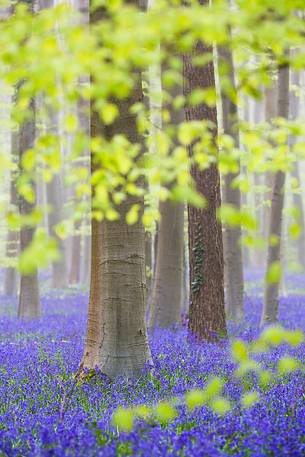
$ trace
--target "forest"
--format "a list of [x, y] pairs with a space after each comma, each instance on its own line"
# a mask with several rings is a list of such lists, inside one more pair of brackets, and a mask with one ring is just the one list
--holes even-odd
[[0, 457], [107, 457], [140, 456], [219, 457], [224, 456], [257, 457], [305, 456], [305, 129], [305, 0], [0, 0], [0, 453]]

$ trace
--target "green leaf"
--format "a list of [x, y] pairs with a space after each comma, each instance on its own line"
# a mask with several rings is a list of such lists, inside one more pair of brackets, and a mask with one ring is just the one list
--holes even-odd
[[231, 405], [229, 401], [223, 397], [217, 397], [211, 402], [211, 406], [213, 410], [213, 411], [219, 415], [224, 415], [230, 411], [231, 409]]
[[210, 399], [221, 393], [221, 392], [223, 388], [224, 382], [221, 378], [217, 377], [215, 377], [209, 381], [204, 390], [204, 392], [207, 398]]
[[126, 220], [127, 224], [132, 225], [136, 223], [138, 219], [139, 215], [140, 208], [141, 208], [140, 204], [134, 204], [129, 210], [126, 215]]
[[203, 390], [199, 389], [195, 389], [186, 393], [185, 397], [185, 401], [188, 408], [192, 410], [193, 409], [197, 407], [199, 407], [205, 404], [207, 398], [205, 393]]
[[251, 392], [247, 392], [244, 394], [242, 396], [241, 402], [244, 408], [249, 408], [259, 400], [259, 395], [257, 391], [249, 391]]
[[301, 228], [299, 224], [295, 222], [290, 224], [288, 229], [289, 235], [290, 235], [292, 239], [298, 239], [300, 236], [301, 232]]
[[242, 340], [236, 339], [232, 344], [232, 349], [231, 347], [232, 354], [234, 359], [239, 362], [247, 360], [248, 356], [248, 353], [247, 348], [245, 344]]
[[301, 330], [297, 330], [291, 331], [286, 330], [285, 333], [284, 338], [287, 343], [294, 347], [298, 346], [299, 345], [304, 342], [304, 334]]
[[106, 103], [108, 104], [103, 105], [101, 109], [100, 110], [100, 114], [101, 118], [106, 125], [108, 125], [112, 124], [119, 114], [119, 111], [117, 106], [111, 103]]
[[54, 262], [60, 260], [60, 254], [57, 248], [57, 244], [55, 240], [51, 238], [46, 234], [44, 230], [40, 229], [36, 231], [36, 232], [31, 243], [21, 254], [19, 260], [19, 268], [21, 273], [26, 275], [30, 275], [34, 273], [38, 268], [43, 268], [47, 267], [50, 262]]
[[285, 336], [285, 331], [282, 327], [278, 326], [270, 326], [263, 330], [263, 331], [259, 339], [263, 342], [269, 345], [273, 346], [277, 346], [283, 343]]
[[68, 114], [67, 114], [64, 120], [64, 125], [67, 132], [75, 132], [78, 126], [78, 120], [77, 118], [74, 114], [70, 113]]
[[167, 422], [173, 420], [177, 415], [177, 411], [169, 402], [163, 401], [165, 402], [161, 402], [156, 406], [155, 411], [156, 415], [160, 421], [161, 422]]
[[134, 413], [129, 409], [119, 407], [113, 414], [112, 418], [112, 422], [114, 426], [119, 427], [117, 428], [121, 431], [128, 432], [132, 431], [134, 423]]
[[299, 362], [295, 358], [291, 357], [284, 356], [279, 360], [277, 368], [279, 373], [283, 375], [289, 373], [298, 369], [299, 367]]
[[144, 405], [140, 405], [136, 407], [135, 410], [134, 409], [136, 415], [141, 418], [146, 419], [151, 415], [152, 411], [148, 406]]
[[280, 282], [282, 274], [282, 270], [280, 261], [274, 261], [270, 266], [267, 272], [266, 279], [269, 284], [275, 284]]

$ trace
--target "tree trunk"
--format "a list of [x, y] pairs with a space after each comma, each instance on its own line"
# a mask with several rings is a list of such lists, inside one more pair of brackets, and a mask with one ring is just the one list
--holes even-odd
[[[62, 185], [60, 175], [56, 174], [46, 187], [47, 193], [47, 201], [50, 206], [50, 211], [48, 214], [48, 220], [49, 234], [56, 240], [57, 246], [61, 256], [60, 260], [52, 262], [52, 288], [64, 288], [67, 283], [67, 278], [64, 243], [62, 239], [55, 232], [54, 228], [62, 219], [62, 208], [63, 198]], [[55, 137], [59, 134], [57, 113], [49, 111], [50, 115], [49, 121], [51, 124], [49, 127], [50, 133]]]
[[[4, 286], [4, 294], [10, 296], [17, 296], [17, 269], [13, 266], [8, 266], [5, 271]], [[12, 258], [16, 258], [18, 255], [18, 249], [19, 235], [18, 231], [9, 230], [7, 237], [6, 256], [8, 259]], [[10, 203], [15, 209], [18, 205], [18, 197], [16, 187], [16, 172], [12, 170], [11, 174], [10, 189]], [[11, 136], [11, 152], [13, 161], [18, 160], [18, 153], [19, 147], [18, 140], [18, 135], [17, 131], [12, 131]]]
[[[277, 91], [277, 86], [275, 82], [269, 87], [265, 87], [265, 122], [270, 124], [277, 115], [277, 98], [278, 100]], [[270, 202], [272, 198], [272, 188], [273, 178], [270, 172], [266, 171], [265, 174], [265, 181], [266, 191], [264, 195], [264, 201], [263, 218], [264, 222], [263, 229], [263, 234], [266, 241], [268, 237], [268, 233], [270, 222]]]
[[69, 284], [73, 285], [74, 284], [79, 284], [80, 280], [80, 274], [81, 252], [81, 236], [80, 232], [81, 222], [77, 220], [74, 225], [74, 233], [72, 237], [71, 244], [70, 268], [69, 275]]
[[[220, 193], [220, 179], [217, 165], [213, 164], [206, 170], [201, 170], [194, 164], [191, 169], [191, 174], [196, 185], [197, 191], [205, 197], [207, 205], [203, 210], [188, 205], [190, 268], [190, 295], [189, 328], [198, 338], [214, 341], [220, 337], [226, 335], [226, 327], [224, 301], [223, 254], [222, 228], [216, 214], [221, 202]], [[212, 50], [199, 41], [195, 46], [192, 55], [184, 56], [184, 95], [188, 96], [196, 89], [215, 88], [214, 66], [211, 60], [206, 66], [195, 66], [192, 61], [192, 57], [203, 55]], [[199, 120], [208, 120], [213, 122], [215, 137], [217, 133], [217, 120], [216, 107], [210, 107], [203, 104], [194, 106], [185, 106], [186, 121]], [[205, 0], [200, 3], [207, 4]]]
[[[91, 255], [91, 234], [84, 233], [83, 238], [83, 259], [81, 263], [81, 283], [86, 286], [88, 285], [90, 275]], [[83, 223], [86, 224], [86, 221]]]
[[[299, 213], [299, 218], [298, 222], [300, 226], [301, 232], [300, 230], [300, 235], [296, 242], [297, 254], [297, 258], [298, 262], [302, 267], [303, 270], [305, 270], [305, 225], [304, 223], [305, 219], [305, 215], [303, 201], [301, 192], [301, 188], [297, 189], [293, 189], [293, 202], [294, 206], [298, 209]], [[292, 176], [296, 179], [299, 184], [301, 183], [299, 170], [299, 166], [298, 162], [295, 162], [294, 167], [292, 171]]]
[[[271, 209], [270, 213], [269, 236], [269, 240], [267, 260], [267, 273], [273, 265], [280, 262], [282, 230], [282, 220], [284, 203], [285, 181], [285, 172], [279, 171], [275, 174], [273, 183]], [[278, 318], [279, 284], [279, 280], [271, 283], [267, 281], [267, 275], [266, 273], [263, 309], [261, 320], [261, 325], [277, 322]], [[277, 113], [279, 117], [288, 118], [289, 110], [289, 64], [280, 66], [278, 76], [278, 111]], [[271, 237], [276, 237], [278, 241], [276, 244], [269, 241]]]
[[150, 300], [149, 298], [151, 294], [152, 278], [152, 234], [150, 231], [146, 231], [145, 234], [145, 261], [146, 275], [147, 295], [147, 302], [151, 301]]
[[[241, 319], [243, 315], [243, 298], [244, 288], [243, 273], [242, 250], [241, 242], [242, 234], [241, 225], [234, 225], [226, 224], [224, 232], [224, 265], [226, 292], [226, 307], [227, 315], [234, 319]], [[235, 147], [239, 148], [238, 113], [238, 106], [222, 91], [221, 97], [222, 99], [222, 112], [224, 133], [231, 136], [235, 143]], [[224, 190], [223, 195], [225, 204], [233, 205], [240, 212], [241, 202], [241, 194], [240, 189], [233, 187], [234, 180], [239, 176], [239, 171], [236, 173], [229, 173], [224, 176]], [[229, 73], [232, 88], [236, 92], [234, 68], [232, 53], [228, 48], [219, 47], [219, 56], [226, 65]]]
[[184, 205], [180, 203], [167, 202], [160, 202], [159, 208], [160, 212], [160, 222], [158, 228], [158, 238], [155, 275], [153, 284], [151, 313], [150, 320], [150, 327], [168, 327], [179, 322], [181, 313], [183, 285], [183, 251]]
[[[301, 265], [303, 270], [305, 270], [305, 227], [304, 223], [305, 219], [305, 215], [302, 195], [300, 187], [293, 190], [293, 202], [294, 206], [298, 209], [299, 213], [299, 223], [301, 230], [299, 238], [296, 242], [297, 254], [298, 263]], [[293, 90], [290, 91], [290, 111], [292, 120], [297, 120], [299, 115], [300, 107], [300, 100], [299, 96], [295, 93], [295, 89], [300, 87], [300, 72], [293, 72], [291, 75], [291, 83], [295, 86]], [[292, 176], [296, 179], [299, 187], [301, 182], [300, 178], [299, 165], [297, 160], [292, 171]], [[293, 145], [294, 141], [294, 137], [290, 137], [290, 144]]]
[[[156, 256], [156, 267], [153, 285], [151, 302], [150, 325], [151, 328], [172, 326], [180, 321], [183, 295], [183, 270], [184, 264], [183, 260], [184, 228], [184, 204], [168, 200], [159, 203], [160, 221], [158, 228], [158, 242]], [[174, 130], [173, 147], [177, 144], [175, 128], [184, 120], [184, 114], [183, 110], [174, 108], [173, 103], [177, 96], [182, 96], [182, 86], [178, 84], [170, 88], [166, 93], [171, 98], [169, 103], [163, 103], [163, 109], [166, 109], [170, 114], [170, 125], [164, 125], [164, 128], [173, 126]], [[167, 69], [163, 67], [162, 74]], [[163, 99], [165, 95], [163, 91]]]
[[[30, 275], [28, 275], [21, 273], [20, 278], [20, 288], [18, 312], [18, 318], [34, 318], [40, 316], [40, 302], [39, 295], [38, 274], [37, 270]], [[22, 173], [21, 165], [23, 154], [29, 149], [33, 147], [35, 139], [35, 101], [32, 99], [30, 108], [31, 112], [31, 118], [27, 120], [20, 126], [19, 139], [19, 165]], [[32, 227], [23, 226], [20, 231], [20, 254], [31, 244], [35, 229]], [[21, 216], [29, 215], [35, 208], [35, 202], [30, 202], [21, 196], [19, 196], [19, 210]], [[33, 190], [36, 191], [35, 181], [32, 181]]]
[[[130, 377], [138, 376], [151, 358], [145, 322], [146, 293], [145, 262], [145, 234], [141, 218], [144, 208], [143, 198], [127, 196], [126, 200], [117, 209], [120, 216], [120, 220], [113, 222], [105, 220], [100, 221], [92, 220], [92, 250], [90, 295], [88, 316], [87, 333], [83, 359], [83, 367], [91, 369], [97, 367], [104, 373], [112, 378], [122, 375]], [[141, 139], [137, 130], [136, 119], [135, 115], [130, 113], [130, 109], [133, 104], [142, 100], [142, 91], [140, 74], [134, 72], [135, 79], [134, 88], [128, 99], [117, 102], [120, 114], [117, 120], [110, 127], [103, 127], [97, 114], [92, 107], [91, 114], [91, 133], [93, 137], [101, 133], [110, 138], [117, 134], [124, 134], [131, 143], [140, 143]], [[126, 223], [125, 214], [135, 202], [141, 206], [140, 218], [132, 227]], [[102, 17], [101, 11], [95, 10], [91, 17], [91, 22], [98, 20]]]
[[[240, 113], [240, 116], [245, 122], [250, 123], [250, 102], [249, 97], [245, 96], [243, 101], [244, 105]], [[250, 251], [249, 247], [243, 243], [242, 248], [242, 253], [243, 265], [246, 270], [251, 267]], [[248, 206], [249, 195], [245, 192], [241, 192], [241, 207]], [[246, 164], [242, 160], [241, 169], [241, 174], [246, 177], [248, 173]], [[242, 228], [242, 238], [246, 233]], [[242, 148], [245, 147], [241, 144]]]

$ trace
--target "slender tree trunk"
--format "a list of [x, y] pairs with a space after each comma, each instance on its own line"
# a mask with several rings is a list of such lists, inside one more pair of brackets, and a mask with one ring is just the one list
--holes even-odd
[[[297, 190], [293, 189], [293, 202], [294, 206], [298, 209], [299, 213], [299, 223], [301, 230], [300, 235], [296, 243], [297, 251], [297, 256], [298, 262], [302, 267], [305, 271], [305, 225], [304, 223], [305, 219], [305, 215], [302, 195], [300, 187]], [[296, 94], [295, 89], [300, 87], [300, 72], [292, 72], [291, 77], [291, 82], [294, 87], [290, 92], [290, 111], [292, 120], [297, 120], [299, 115], [300, 107], [300, 97]], [[301, 181], [300, 179], [299, 164], [296, 160], [294, 167], [292, 171], [292, 175], [296, 180], [300, 186]], [[290, 138], [290, 143], [292, 146], [294, 142], [294, 138]]]
[[[20, 288], [18, 314], [18, 318], [34, 318], [40, 316], [40, 302], [39, 295], [38, 274], [37, 270], [30, 275], [28, 275], [21, 273], [20, 278]], [[32, 99], [31, 106], [31, 118], [26, 121], [20, 126], [19, 139], [19, 148], [20, 168], [22, 173], [21, 163], [23, 155], [27, 150], [33, 147], [35, 139], [35, 101]], [[23, 226], [20, 231], [20, 252], [22, 253], [31, 244], [34, 233], [34, 228], [32, 227]], [[35, 202], [30, 202], [21, 196], [19, 196], [19, 210], [21, 216], [29, 215], [35, 208]], [[34, 192], [36, 191], [35, 183], [33, 180], [32, 184]]]
[[[299, 213], [299, 218], [298, 222], [301, 230], [300, 235], [296, 243], [297, 251], [297, 256], [298, 262], [302, 267], [305, 271], [305, 226], [304, 222], [305, 220], [305, 216], [303, 200], [301, 192], [301, 189], [295, 190], [294, 188], [293, 193], [293, 202], [294, 206], [298, 209]], [[299, 166], [298, 162], [295, 162], [294, 167], [292, 172], [292, 176], [299, 182], [299, 186], [301, 182], [299, 170]]]
[[158, 229], [158, 237], [155, 278], [154, 278], [152, 296], [151, 320], [150, 327], [168, 327], [179, 322], [182, 304], [183, 280], [183, 238], [184, 216], [184, 208], [183, 204], [168, 202], [160, 202], [159, 208], [160, 212], [160, 221]]
[[[277, 115], [277, 98], [278, 100], [277, 91], [277, 86], [275, 82], [269, 87], [265, 87], [265, 103], [265, 122], [271, 123], [271, 122]], [[265, 172], [265, 182], [266, 190], [264, 194], [264, 203], [263, 218], [264, 222], [263, 229], [263, 233], [265, 240], [267, 240], [270, 221], [270, 204], [272, 196], [272, 176], [270, 172]]]
[[[245, 95], [243, 108], [241, 111], [240, 116], [245, 122], [249, 122], [250, 120], [250, 103], [249, 98]], [[242, 251], [243, 265], [245, 269], [246, 269], [250, 268], [251, 264], [250, 253], [249, 247], [244, 244], [242, 246]], [[243, 207], [248, 205], [248, 200], [249, 196], [247, 192], [242, 192], [241, 195], [241, 206]], [[241, 167], [241, 174], [247, 176], [247, 168], [246, 164], [242, 162]], [[242, 232], [242, 238], [245, 234], [245, 232], [243, 229]]]
[[[140, 205], [140, 218], [145, 206], [142, 198], [127, 196], [126, 200], [117, 208], [120, 216], [120, 221], [111, 222], [106, 220], [98, 221], [92, 220], [92, 251], [90, 296], [88, 316], [87, 333], [83, 359], [83, 367], [91, 369], [97, 367], [111, 378], [123, 375], [130, 377], [138, 376], [151, 358], [145, 322], [146, 294], [145, 261], [145, 234], [141, 219], [131, 226], [126, 223], [125, 215], [132, 205], [136, 203]], [[133, 104], [143, 99], [140, 74], [134, 73], [135, 81], [134, 88], [128, 99], [117, 102], [120, 114], [115, 123], [108, 127], [103, 127], [97, 114], [92, 108], [91, 115], [91, 136], [102, 134], [109, 138], [116, 134], [125, 134], [131, 143], [140, 143], [141, 139], [137, 130], [136, 117], [130, 113], [130, 109]], [[101, 19], [102, 15], [100, 11], [94, 11], [91, 17], [91, 22]]]
[[[184, 238], [183, 255], [184, 270], [183, 279], [183, 291], [182, 300], [181, 315], [184, 316], [188, 314], [189, 308], [189, 296], [190, 298], [189, 284], [190, 280], [189, 279], [189, 260], [188, 243], [188, 239], [187, 242]], [[185, 222], [185, 213], [184, 215], [184, 224]]]
[[[56, 234], [55, 227], [62, 219], [62, 206], [63, 198], [62, 185], [60, 175], [56, 174], [46, 187], [47, 193], [47, 201], [50, 206], [50, 211], [48, 214], [48, 220], [49, 234], [56, 240], [58, 249], [61, 255], [60, 260], [52, 263], [52, 287], [57, 288], [64, 288], [67, 283], [67, 276], [64, 243], [62, 239]], [[52, 123], [49, 127], [50, 132], [55, 136], [59, 134], [57, 113], [52, 112], [49, 121]]]
[[149, 303], [149, 298], [151, 294], [152, 278], [152, 233], [146, 230], [145, 235], [145, 259], [146, 275], [147, 295], [147, 300]]
[[[156, 269], [153, 283], [151, 303], [150, 326], [151, 328], [172, 326], [180, 321], [182, 304], [183, 286], [183, 272], [184, 216], [184, 204], [167, 200], [159, 203], [160, 218], [160, 222], [158, 226], [158, 242], [156, 256]], [[176, 97], [182, 94], [182, 87], [178, 84], [171, 88], [167, 93], [171, 98], [170, 102], [162, 105], [170, 114], [170, 123], [175, 129], [184, 119], [184, 114], [182, 109], [174, 109], [172, 104]], [[177, 143], [176, 138], [173, 138], [173, 147]], [[164, 67], [162, 73], [167, 69]]]
[[[213, 341], [226, 334], [226, 327], [224, 301], [223, 247], [221, 222], [217, 219], [216, 211], [221, 205], [220, 190], [220, 179], [217, 165], [213, 164], [206, 170], [200, 170], [198, 166], [192, 165], [191, 174], [195, 182], [197, 191], [205, 197], [207, 204], [206, 208], [201, 209], [188, 205], [189, 237], [190, 269], [190, 297], [189, 330], [198, 337]], [[184, 56], [184, 96], [189, 96], [194, 89], [215, 87], [214, 67], [212, 61], [204, 66], [195, 66], [192, 61], [192, 57], [203, 55], [212, 50], [199, 41], [195, 46], [192, 55]], [[210, 120], [215, 126], [214, 134], [217, 135], [217, 120], [216, 107], [210, 107], [203, 104], [194, 106], [185, 106], [186, 121], [199, 120]], [[206, 4], [206, 0], [201, 0], [201, 4]]]
[[[226, 291], [226, 307], [227, 315], [235, 319], [241, 319], [243, 315], [243, 297], [244, 289], [243, 272], [242, 249], [241, 242], [242, 234], [241, 225], [237, 225], [233, 226], [229, 224], [225, 226], [224, 235], [224, 264]], [[235, 147], [239, 148], [238, 113], [238, 106], [222, 91], [221, 97], [222, 99], [222, 112], [224, 133], [231, 136], [235, 143]], [[224, 203], [234, 206], [237, 210], [240, 210], [241, 204], [241, 194], [240, 189], [233, 186], [235, 180], [239, 175], [239, 171], [236, 173], [229, 173], [224, 176], [224, 190], [223, 195], [224, 199]], [[219, 56], [226, 65], [229, 73], [232, 88], [236, 92], [234, 68], [232, 53], [228, 48], [219, 47]]]
[[[5, 271], [4, 286], [4, 294], [11, 296], [17, 296], [17, 269], [13, 266], [8, 266]], [[9, 230], [7, 237], [6, 255], [8, 259], [18, 257], [18, 249], [19, 235], [18, 231]], [[10, 203], [15, 209], [18, 205], [18, 199], [16, 187], [16, 179], [15, 172], [13, 171], [11, 172], [10, 193]], [[19, 144], [18, 143], [18, 131], [12, 131], [11, 136], [11, 151], [13, 160], [18, 157]]]
[[[89, 281], [90, 274], [91, 256], [91, 234], [84, 233], [83, 238], [83, 258], [81, 264], [82, 268], [81, 269], [81, 282], [82, 284], [87, 286]], [[83, 223], [86, 224], [86, 221]]]
[[[267, 260], [267, 272], [268, 272], [273, 265], [280, 262], [282, 230], [282, 222], [284, 202], [285, 180], [285, 172], [279, 170], [274, 176], [272, 195], [272, 200], [270, 213], [269, 240]], [[271, 283], [267, 281], [267, 274], [266, 275], [263, 310], [261, 320], [261, 325], [277, 322], [278, 318], [279, 284], [279, 280]], [[280, 66], [278, 76], [278, 116], [288, 119], [289, 110], [289, 64]], [[278, 241], [276, 244], [270, 241], [271, 237], [276, 237]]]
[[69, 273], [69, 284], [79, 284], [80, 280], [80, 275], [81, 253], [81, 236], [80, 232], [81, 222], [77, 220], [74, 225], [74, 233], [72, 237], [71, 244], [70, 270]]

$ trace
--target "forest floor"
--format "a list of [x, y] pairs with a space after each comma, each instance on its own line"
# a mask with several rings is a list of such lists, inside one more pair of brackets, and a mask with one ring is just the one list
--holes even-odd
[[[240, 387], [232, 375], [235, 368], [229, 354], [229, 344], [195, 344], [187, 341], [185, 329], [158, 331], [150, 339], [154, 363], [153, 371], [147, 370], [140, 379], [132, 383], [121, 379], [111, 383], [99, 373], [88, 381], [74, 385], [73, 375], [77, 369], [82, 355], [86, 322], [87, 295], [71, 292], [63, 294], [49, 292], [42, 298], [43, 318], [29, 322], [20, 322], [15, 318], [16, 300], [1, 296], [0, 304], [0, 456], [85, 456], [203, 456], [207, 457], [233, 455], [240, 456], [305, 456], [305, 375], [298, 371], [273, 382], [271, 386], [261, 394], [260, 401], [248, 409], [241, 409], [238, 402]], [[218, 416], [205, 406], [191, 411], [184, 406], [179, 407], [179, 415], [169, 424], [139, 422], [131, 433], [119, 433], [111, 424], [112, 413], [118, 405], [151, 404], [161, 399], [182, 396], [186, 390], [204, 386], [208, 378], [215, 374], [226, 378], [225, 393], [235, 405], [232, 411], [223, 416]], [[280, 321], [285, 327], [305, 329], [305, 278], [291, 276], [287, 282], [288, 296], [281, 298], [280, 309]], [[258, 335], [258, 325], [262, 301], [258, 275], [247, 276], [246, 320], [238, 324], [229, 323], [229, 334], [249, 341]], [[293, 350], [281, 346], [265, 359], [268, 364], [274, 364], [285, 351], [291, 351], [305, 363], [305, 344]]]

